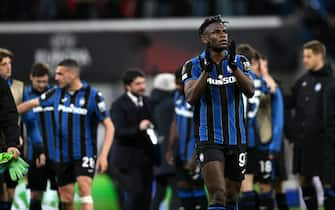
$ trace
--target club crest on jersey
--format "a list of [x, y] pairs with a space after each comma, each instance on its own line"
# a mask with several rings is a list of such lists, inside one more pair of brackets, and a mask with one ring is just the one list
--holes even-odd
[[322, 84], [321, 83], [317, 83], [314, 87], [315, 92], [319, 92], [322, 88]]
[[82, 97], [79, 101], [79, 105], [82, 106], [85, 104], [85, 98]]

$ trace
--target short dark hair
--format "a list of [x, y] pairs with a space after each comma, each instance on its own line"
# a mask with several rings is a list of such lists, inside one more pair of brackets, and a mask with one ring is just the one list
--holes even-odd
[[306, 42], [303, 47], [305, 49], [311, 49], [314, 54], [322, 54], [324, 58], [326, 55], [326, 49], [325, 45], [321, 42], [317, 40], [311, 40], [313, 41]]
[[48, 65], [41, 63], [34, 63], [30, 71], [31, 76], [35, 77], [39, 77], [47, 75], [48, 76], [50, 76], [50, 69]]
[[141, 70], [137, 69], [132, 69], [128, 70], [124, 73], [122, 77], [122, 82], [123, 80], [124, 85], [128, 85], [132, 83], [135, 79], [135, 78], [140, 77], [144, 77], [144, 73]]
[[214, 15], [216, 16], [212, 16], [208, 17], [203, 21], [198, 30], [198, 32], [200, 36], [204, 34], [205, 31], [208, 26], [213, 23], [221, 23], [225, 25], [227, 25], [225, 24], [229, 22], [228, 21], [224, 21], [222, 17], [220, 16], [222, 15]]
[[0, 48], [0, 61], [1, 63], [2, 59], [8, 57], [12, 59], [14, 56], [14, 54], [9, 50], [4, 48]]
[[256, 57], [256, 52], [255, 50], [251, 45], [247, 44], [241, 44], [237, 47], [236, 52], [236, 53], [244, 56], [249, 60], [250, 63], [252, 59]]
[[57, 66], [62, 66], [70, 68], [79, 68], [79, 65], [77, 61], [73, 59], [69, 58], [68, 58], [66, 59], [65, 59], [59, 62]]

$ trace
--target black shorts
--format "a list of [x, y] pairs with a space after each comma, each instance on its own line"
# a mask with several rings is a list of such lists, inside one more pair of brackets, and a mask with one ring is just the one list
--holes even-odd
[[95, 167], [96, 159], [94, 158], [83, 157], [81, 160], [75, 160], [70, 162], [64, 163], [56, 163], [56, 172], [57, 182], [58, 186], [63, 186], [71, 183], [75, 183], [77, 179], [78, 176], [87, 176], [93, 178], [95, 173]]
[[49, 160], [47, 160], [46, 165], [39, 168], [37, 168], [35, 164], [31, 164], [29, 168], [27, 180], [27, 188], [31, 189], [33, 191], [45, 191], [47, 187], [47, 183], [49, 179], [50, 183], [50, 189], [55, 190], [57, 190], [55, 166], [53, 162]]
[[8, 168], [4, 173], [3, 176], [0, 176], [0, 183], [6, 183], [7, 188], [10, 188], [15, 189], [18, 184], [18, 181], [15, 181], [11, 180], [9, 173], [9, 172]]
[[320, 136], [320, 138], [314, 138], [313, 141], [310, 139], [307, 140], [302, 143], [299, 143], [294, 145], [293, 168], [293, 173], [302, 175], [303, 176], [321, 176], [322, 178], [323, 172], [324, 150], [324, 146], [323, 141]]
[[244, 180], [244, 175], [246, 171], [246, 151], [244, 146], [231, 146], [233, 147], [227, 146], [223, 147], [210, 145], [208, 146], [202, 145], [197, 147], [197, 152], [200, 163], [202, 168], [207, 163], [211, 161], [220, 161], [224, 163], [224, 167], [225, 177], [233, 180], [240, 181]]
[[[275, 178], [277, 178], [283, 181], [287, 179], [287, 177], [285, 165], [284, 158], [282, 153], [278, 153], [272, 161], [269, 157], [269, 152], [267, 151], [262, 151], [256, 150], [258, 151], [254, 154], [256, 155], [255, 157], [257, 161], [257, 165], [252, 166], [256, 168], [256, 173], [254, 173], [255, 178], [255, 182], [268, 183], [272, 182]], [[249, 164], [249, 153], [248, 156], [248, 160], [247, 164]]]
[[255, 175], [257, 173], [258, 167], [258, 151], [256, 149], [252, 148], [247, 148], [247, 161], [246, 170], [246, 174], [251, 174]]
[[185, 162], [177, 158], [175, 163], [176, 165], [176, 182], [186, 182], [192, 189], [197, 188], [201, 189], [204, 188], [204, 181], [201, 173], [200, 166], [200, 162], [198, 165], [195, 171], [193, 172], [191, 172], [185, 169]]

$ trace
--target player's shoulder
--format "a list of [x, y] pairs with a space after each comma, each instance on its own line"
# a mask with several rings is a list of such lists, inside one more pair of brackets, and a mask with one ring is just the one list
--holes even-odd
[[245, 56], [238, 54], [237, 54], [235, 58], [236, 62], [236, 64], [238, 67], [239, 68], [245, 71], [249, 71], [251, 70], [251, 66], [250, 62]]

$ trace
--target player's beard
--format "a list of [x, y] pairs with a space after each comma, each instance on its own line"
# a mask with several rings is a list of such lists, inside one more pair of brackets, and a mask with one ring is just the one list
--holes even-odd
[[227, 47], [222, 47], [212, 46], [209, 42], [207, 45], [207, 49], [210, 49], [219, 54], [223, 52], [223, 50], [227, 49], [225, 48]]

